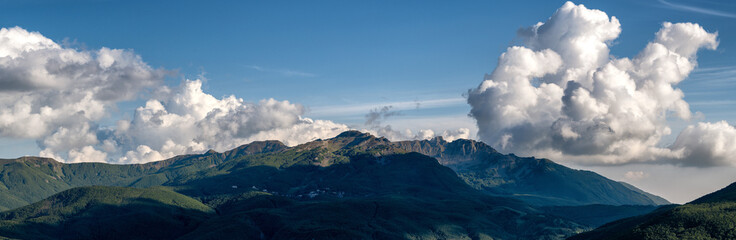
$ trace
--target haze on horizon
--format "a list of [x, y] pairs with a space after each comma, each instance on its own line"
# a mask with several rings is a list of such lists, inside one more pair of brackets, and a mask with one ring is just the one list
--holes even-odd
[[[224, 151], [255, 140], [278, 140], [292, 146], [319, 138], [329, 138], [352, 128], [394, 140], [427, 139], [442, 135], [445, 139], [472, 138], [485, 142], [501, 152], [548, 158], [574, 168], [593, 170], [615, 180], [625, 181], [674, 202], [683, 203], [735, 181], [736, 149], [736, 115], [730, 110], [736, 102], [736, 72], [733, 33], [734, 4], [720, 3], [698, 6], [693, 2], [659, 1], [643, 3], [624, 2], [617, 4], [559, 2], [534, 4], [528, 10], [523, 3], [482, 6], [427, 4], [414, 13], [407, 12], [421, 3], [334, 5], [325, 8], [297, 3], [287, 6], [244, 3], [221, 13], [226, 6], [214, 4], [202, 8], [201, 14], [218, 18], [197, 17], [189, 20], [202, 5], [198, 2], [125, 4], [114, 1], [78, 1], [57, 10], [58, 3], [42, 1], [27, 3], [9, 1], [0, 35], [0, 156], [7, 158], [34, 154], [67, 162], [143, 163], [210, 149]], [[65, 16], [82, 11], [94, 10], [75, 19], [65, 18], [62, 29], [43, 23], [42, 12]], [[180, 11], [138, 12], [130, 5], [139, 5], [151, 9], [173, 7]], [[111, 13], [108, 22], [93, 23], [102, 11]], [[656, 12], [639, 18], [636, 12]], [[71, 9], [82, 4], [86, 9]], [[132, 15], [134, 22], [123, 21]]]

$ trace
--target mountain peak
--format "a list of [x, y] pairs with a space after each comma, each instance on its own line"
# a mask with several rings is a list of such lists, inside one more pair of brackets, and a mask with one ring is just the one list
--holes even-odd
[[381, 145], [390, 145], [391, 143], [389, 140], [383, 137], [377, 137], [370, 134], [354, 130], [350, 130], [344, 132], [333, 138], [328, 140], [329, 142], [341, 148], [347, 148], [358, 147], [366, 149]]
[[373, 135], [359, 131], [355, 130], [350, 130], [343, 132], [338, 135], [332, 139], [345, 138], [358, 138], [371, 137], [375, 138]]
[[246, 144], [240, 146], [234, 149], [224, 152], [225, 154], [230, 156], [235, 155], [239, 155], [243, 154], [248, 155], [252, 154], [263, 153], [276, 152], [287, 148], [289, 147], [279, 141], [275, 140], [268, 140], [266, 141], [256, 141]]

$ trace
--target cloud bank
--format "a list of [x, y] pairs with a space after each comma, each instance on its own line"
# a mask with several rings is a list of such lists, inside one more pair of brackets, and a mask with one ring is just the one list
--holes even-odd
[[710, 33], [695, 23], [665, 23], [641, 52], [632, 58], [617, 58], [609, 55], [609, 47], [622, 31], [617, 17], [610, 17], [604, 12], [567, 2], [545, 22], [519, 30], [518, 34], [524, 40], [525, 46], [513, 46], [500, 56], [497, 68], [476, 88], [468, 91], [468, 102], [472, 107], [470, 115], [475, 118], [479, 129], [478, 135], [480, 139], [503, 151], [575, 161], [582, 164], [623, 164], [636, 162], [657, 163], [668, 163], [687, 166], [705, 166], [736, 165], [736, 161], [726, 159], [736, 153], [736, 129], [725, 122], [711, 123], [703, 122], [686, 128], [671, 146], [663, 147], [658, 145], [663, 136], [671, 134], [671, 130], [667, 125], [667, 117], [674, 117], [690, 120], [692, 115], [683, 93], [676, 85], [687, 77], [697, 65], [696, 52], [700, 49], [714, 49], [718, 46], [717, 33]]
[[[279, 140], [288, 145], [294, 145], [315, 139], [332, 137], [349, 128], [345, 125], [301, 117], [305, 110], [301, 105], [270, 99], [249, 103], [233, 96], [218, 99], [202, 91], [202, 82], [198, 80], [186, 80], [180, 86], [173, 88], [161, 85], [168, 71], [151, 68], [138, 55], [128, 50], [103, 48], [93, 51], [82, 51], [63, 47], [37, 32], [30, 32], [19, 27], [0, 29], [0, 98], [0, 137], [36, 139], [42, 156], [68, 162], [87, 162], [138, 163], [160, 160], [180, 154], [201, 152], [210, 149], [222, 151], [256, 140]], [[148, 91], [152, 97], [135, 110], [132, 120], [119, 120], [115, 126], [101, 126], [119, 102], [138, 99]]]

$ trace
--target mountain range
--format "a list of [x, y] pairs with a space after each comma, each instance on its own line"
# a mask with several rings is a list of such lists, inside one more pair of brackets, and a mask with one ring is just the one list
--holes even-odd
[[[148, 164], [117, 165], [98, 163], [62, 164], [52, 159], [28, 157], [0, 161], [0, 207], [7, 210], [0, 215], [0, 236], [15, 238], [100, 238], [201, 239], [226, 238], [294, 239], [361, 238], [397, 239], [460, 238], [485, 239], [561, 239], [618, 219], [648, 213], [667, 201], [624, 183], [613, 181], [592, 172], [571, 169], [548, 160], [501, 154], [483, 143], [464, 139], [447, 142], [440, 138], [428, 140], [394, 142], [356, 131], [347, 131], [331, 139], [320, 139], [293, 147], [274, 141], [254, 142], [222, 153], [211, 151], [202, 154], [184, 155]], [[135, 235], [150, 231], [128, 231], [139, 227], [151, 230], [151, 234]], [[149, 223], [161, 220], [161, 229]], [[94, 225], [91, 217], [102, 219]]]

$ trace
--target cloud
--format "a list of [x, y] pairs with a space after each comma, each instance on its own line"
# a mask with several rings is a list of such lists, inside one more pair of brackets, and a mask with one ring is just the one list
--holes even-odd
[[117, 128], [104, 134], [105, 138], [98, 141], [97, 148], [104, 149], [122, 156], [115, 162], [120, 163], [140, 163], [172, 157], [179, 154], [201, 152], [211, 149], [223, 151], [257, 140], [279, 140], [291, 146], [320, 138], [332, 137], [349, 129], [346, 125], [334, 123], [330, 121], [316, 120], [301, 117], [304, 111], [302, 106], [285, 101], [279, 101], [272, 99], [264, 99], [257, 103], [250, 103], [234, 96], [229, 96], [218, 99], [202, 91], [202, 82], [198, 80], [187, 81], [176, 89], [162, 88], [156, 98], [148, 100], [145, 105], [137, 108], [133, 119], [129, 121], [120, 120]]
[[[672, 134], [666, 123], [668, 116], [689, 120], [692, 115], [682, 91], [675, 86], [687, 77], [697, 65], [695, 53], [701, 48], [714, 49], [718, 46], [717, 33], [709, 33], [695, 23], [664, 23], [651, 42], [634, 58], [616, 58], [609, 55], [609, 47], [621, 31], [619, 20], [603, 12], [567, 2], [545, 22], [518, 31], [526, 46], [513, 46], [500, 56], [496, 69], [476, 88], [468, 91], [468, 102], [471, 106], [470, 115], [475, 118], [479, 129], [478, 135], [480, 139], [504, 151], [569, 160], [584, 164], [624, 164], [634, 162], [663, 162], [693, 166], [707, 166], [719, 163], [714, 154], [687, 154], [686, 149], [700, 149], [685, 141], [667, 148], [659, 147], [658, 143], [663, 136]], [[684, 132], [697, 139], [708, 135], [707, 131]], [[711, 159], [693, 159], [696, 157], [708, 157]], [[692, 164], [698, 160], [703, 164]]]
[[308, 113], [311, 116], [330, 117], [334, 117], [356, 115], [360, 115], [375, 109], [375, 106], [390, 106], [395, 111], [423, 109], [432, 109], [450, 107], [460, 107], [464, 105], [467, 99], [460, 97], [455, 97], [453, 98], [448, 98], [430, 99], [411, 101], [381, 102], [366, 103], [349, 105], [318, 106], [309, 108]]
[[81, 51], [62, 47], [39, 33], [26, 30], [18, 27], [0, 29], [0, 84], [4, 86], [0, 91], [0, 137], [41, 138], [60, 131], [77, 127], [81, 123], [100, 120], [117, 101], [134, 99], [142, 89], [153, 87], [161, 83], [167, 71], [152, 68], [142, 61], [140, 57], [126, 50], [104, 48], [94, 51]]
[[670, 148], [682, 154], [682, 157], [675, 158], [671, 160], [686, 166], [706, 167], [709, 166], [725, 166], [734, 164], [734, 157], [736, 155], [736, 129], [723, 120], [715, 123], [706, 123], [702, 122], [695, 125], [688, 126], [680, 133], [675, 142]]
[[697, 13], [709, 15], [730, 18], [736, 18], [736, 14], [724, 12], [703, 8], [691, 6], [683, 4], [679, 4], [673, 3], [663, 0], [659, 0], [660, 3], [669, 8], [684, 11], [694, 12]]
[[636, 181], [649, 177], [649, 174], [646, 173], [642, 171], [629, 171], [624, 174], [624, 178], [631, 181]]
[[282, 75], [288, 77], [313, 77], [317, 76], [316, 74], [305, 72], [292, 70], [284, 69], [277, 69], [267, 68], [259, 66], [254, 65], [246, 66], [249, 68], [259, 72], [274, 73]]
[[390, 117], [393, 116], [401, 115], [401, 113], [397, 111], [392, 111], [393, 106], [383, 106], [383, 107], [370, 110], [368, 114], [365, 115], [365, 125], [368, 126], [375, 126], [380, 125], [382, 120]]
[[451, 142], [458, 139], [469, 139], [470, 137], [470, 129], [466, 128], [460, 128], [453, 131], [449, 130], [445, 130], [441, 135], [447, 141]]
[[[304, 109], [301, 105], [267, 98], [253, 104], [233, 96], [218, 99], [202, 91], [202, 82], [198, 80], [186, 81], [176, 88], [161, 85], [168, 72], [163, 69], [154, 69], [142, 61], [141, 57], [128, 50], [103, 48], [91, 51], [82, 51], [64, 47], [36, 32], [30, 32], [19, 27], [0, 29], [0, 83], [3, 87], [0, 91], [0, 137], [35, 139], [41, 149], [40, 155], [68, 162], [90, 162], [139, 163], [159, 160], [181, 154], [201, 152], [210, 149], [222, 151], [256, 140], [279, 140], [288, 145], [294, 145], [320, 138], [332, 137], [349, 128], [345, 125], [302, 117]], [[148, 90], [152, 90], [152, 98], [136, 109], [132, 120], [119, 120], [115, 126], [101, 126], [100, 122], [109, 121], [110, 111], [121, 101], [138, 99]]]
[[[4, 87], [0, 91], [0, 137], [35, 139], [41, 151], [41, 156], [69, 162], [145, 163], [184, 154], [203, 152], [209, 149], [224, 151], [256, 140], [279, 140], [291, 146], [321, 138], [329, 138], [349, 129], [346, 125], [324, 120], [315, 120], [304, 117], [305, 108], [299, 104], [267, 98], [258, 102], [246, 102], [235, 96], [227, 96], [219, 99], [202, 91], [202, 80], [186, 80], [176, 87], [162, 86], [168, 70], [151, 68], [139, 56], [128, 50], [103, 48], [92, 51], [82, 51], [64, 47], [38, 33], [16, 27], [0, 29], [0, 82]], [[427, 139], [437, 136], [433, 130], [423, 129], [414, 133], [410, 130], [396, 131], [381, 122], [400, 113], [388, 106], [369, 112], [366, 116], [366, 122], [375, 134], [393, 139]], [[150, 95], [143, 105], [135, 109], [132, 119], [118, 120], [114, 126], [104, 126], [100, 122], [111, 122], [110, 112], [119, 102], [140, 99], [145, 91]], [[449, 139], [468, 138], [470, 129], [447, 130], [441, 134]], [[251, 66], [256, 70], [296, 76], [314, 76], [311, 74]], [[427, 105], [444, 104], [449, 100], [426, 101]]]

